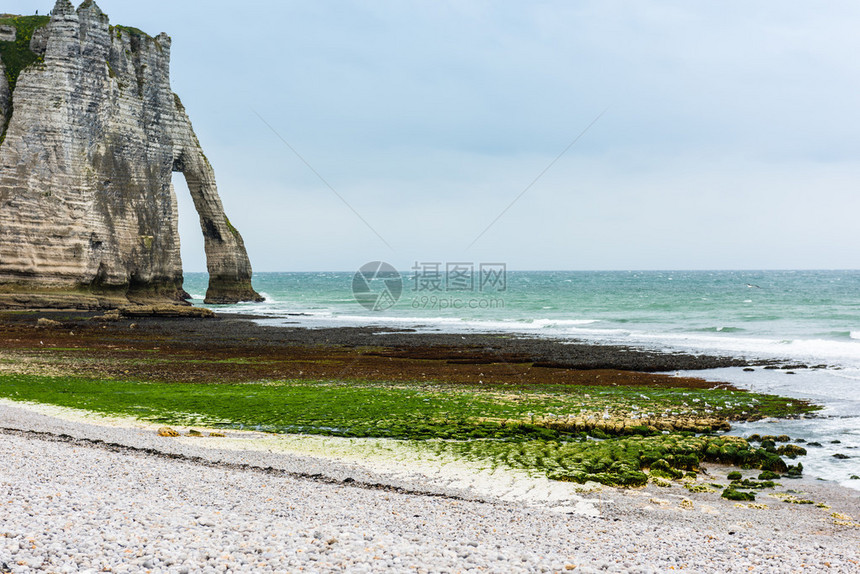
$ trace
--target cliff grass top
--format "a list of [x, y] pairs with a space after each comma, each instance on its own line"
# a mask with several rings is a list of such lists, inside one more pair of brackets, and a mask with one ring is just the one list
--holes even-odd
[[154, 39], [150, 35], [143, 31], [137, 28], [119, 25], [115, 25], [110, 27], [119, 39], [123, 33], [127, 34], [131, 36], [138, 36], [150, 39]]
[[44, 26], [50, 21], [50, 17], [42, 15], [26, 16], [15, 16], [3, 15], [0, 19], [0, 26], [13, 26], [16, 30], [17, 36], [15, 41], [0, 41], [0, 56], [5, 67], [5, 71], [10, 90], [14, 91], [17, 80], [22, 70], [36, 62], [41, 61], [41, 57], [30, 49], [31, 38], [35, 30]]
[[[23, 16], [7, 14], [1, 14], [0, 19], [0, 26], [10, 26], [16, 29], [17, 36], [15, 41], [0, 41], [0, 56], [5, 67], [6, 75], [10, 90], [14, 91], [20, 73], [31, 64], [42, 61], [42, 57], [31, 50], [30, 45], [33, 34], [38, 29], [48, 24], [50, 17], [46, 15]], [[150, 35], [135, 27], [116, 25], [111, 27], [112, 32], [120, 36], [124, 34], [152, 39]]]

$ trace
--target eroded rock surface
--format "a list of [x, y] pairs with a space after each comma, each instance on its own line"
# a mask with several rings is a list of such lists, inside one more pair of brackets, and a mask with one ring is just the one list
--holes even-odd
[[5, 74], [0, 81], [0, 114], [12, 112], [0, 146], [0, 305], [91, 308], [143, 303], [181, 302], [187, 296], [182, 289], [177, 202], [171, 180], [172, 172], [183, 172], [200, 218], [210, 276], [206, 302], [223, 303], [261, 299], [251, 286], [251, 268], [242, 239], [224, 214], [212, 168], [202, 150], [181, 101], [169, 88], [170, 37], [163, 33], [153, 38], [136, 29], [110, 25], [108, 18], [92, 0], [75, 9], [68, 0], [58, 0], [48, 23], [34, 30], [29, 46], [36, 60], [20, 71], [12, 91]]

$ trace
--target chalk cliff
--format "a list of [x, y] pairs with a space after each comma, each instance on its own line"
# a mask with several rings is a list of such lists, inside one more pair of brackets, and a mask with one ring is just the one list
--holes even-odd
[[177, 202], [171, 180], [174, 171], [184, 174], [201, 222], [210, 280], [205, 302], [222, 303], [262, 299], [251, 287], [251, 268], [241, 236], [226, 217], [216, 187], [213, 169], [203, 152], [179, 97], [170, 90], [169, 71], [171, 39], [163, 33], [153, 38], [136, 29], [110, 25], [108, 17], [90, 0], [75, 9], [69, 0], [58, 0], [50, 17], [0, 18], [0, 55], [4, 59], [0, 91], [0, 305], [95, 308], [120, 306], [128, 303], [179, 302], [185, 299], [177, 222]]

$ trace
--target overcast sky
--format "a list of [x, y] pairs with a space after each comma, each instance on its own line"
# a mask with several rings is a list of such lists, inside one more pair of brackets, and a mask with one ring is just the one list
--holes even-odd
[[[213, 164], [227, 214], [244, 236], [255, 271], [353, 270], [368, 260], [383, 259], [407, 270], [414, 261], [506, 262], [511, 269], [662, 269], [859, 268], [860, 260], [860, 3], [846, 1], [692, 2], [398, 0], [384, 1], [167, 1], [125, 2], [101, 0], [98, 5], [117, 23], [172, 35], [172, 85], [186, 106], [205, 151]], [[205, 270], [200, 233], [184, 181], [177, 173], [185, 270]], [[5, 1], [3, 10], [45, 14], [53, 2]], [[337, 193], [330, 190], [256, 114], [261, 115]], [[522, 193], [591, 122], [591, 128], [526, 191]]]

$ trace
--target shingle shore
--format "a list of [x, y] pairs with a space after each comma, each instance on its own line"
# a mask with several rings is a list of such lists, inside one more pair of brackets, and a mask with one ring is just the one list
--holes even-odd
[[492, 571], [521, 572], [572, 571], [660, 572], [680, 568], [690, 572], [774, 572], [801, 571], [857, 572], [860, 567], [860, 528], [837, 524], [831, 513], [860, 515], [857, 492], [802, 482], [806, 495], [834, 506], [830, 510], [763, 499], [769, 508], [759, 510], [687, 493], [678, 488], [631, 491], [608, 489], [581, 496], [593, 502], [599, 516], [563, 512], [527, 499], [511, 502], [456, 489], [430, 477], [405, 485], [401, 476], [349, 461], [246, 450], [224, 450], [155, 436], [151, 429], [104, 425], [45, 416], [25, 407], [0, 405], [0, 507], [0, 567], [4, 562], [12, 572], [58, 571], [173, 572], [415, 571], [420, 572]]

